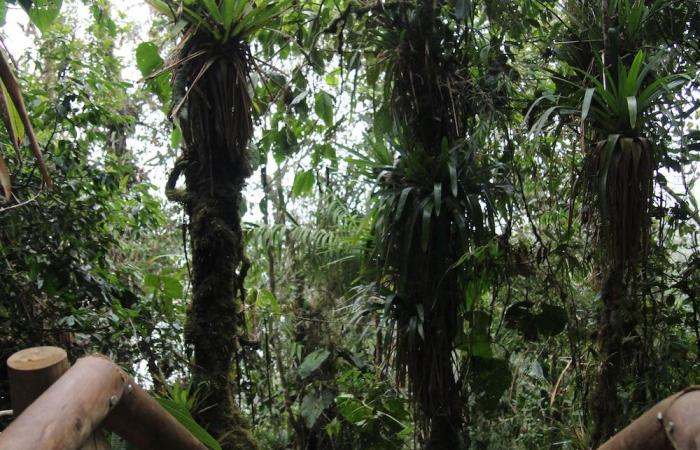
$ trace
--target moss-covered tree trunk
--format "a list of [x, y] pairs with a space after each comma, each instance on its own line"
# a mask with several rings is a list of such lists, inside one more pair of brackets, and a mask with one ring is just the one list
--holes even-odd
[[[250, 173], [247, 150], [252, 128], [247, 80], [248, 68], [248, 50], [240, 43], [221, 45], [202, 33], [189, 38], [181, 51], [180, 58], [185, 60], [195, 52], [204, 51], [202, 55], [187, 62], [180, 67], [174, 78], [174, 113], [179, 119], [183, 134], [184, 152], [171, 180], [181, 172], [185, 175], [186, 189], [182, 197], [189, 218], [192, 254], [192, 300], [189, 308], [185, 333], [186, 342], [194, 351], [192, 374], [193, 385], [201, 394], [200, 408], [194, 417], [219, 439], [225, 449], [253, 450], [256, 446], [234, 401], [235, 385], [232, 375], [232, 362], [237, 352], [237, 338], [242, 328], [240, 311], [246, 267], [239, 213], [245, 179]], [[174, 190], [173, 182], [169, 187]]]
[[620, 417], [619, 397], [617, 391], [622, 371], [622, 319], [624, 295], [623, 270], [618, 267], [609, 270], [602, 289], [601, 296], [603, 305], [598, 320], [598, 337], [597, 342], [600, 364], [598, 369], [591, 407], [594, 424], [591, 443], [594, 449], [614, 434]]
[[[406, 284], [398, 293], [400, 301], [408, 300], [408, 304], [421, 305], [423, 320], [418, 335], [412, 343], [410, 339], [401, 342], [407, 347], [398, 350], [405, 353], [406, 368], [411, 388], [426, 422], [428, 433], [425, 450], [454, 449], [464, 448], [462, 391], [457, 384], [453, 361], [453, 347], [461, 319], [457, 313], [458, 306], [463, 299], [457, 271], [449, 271], [449, 263], [455, 260], [454, 249], [458, 248], [450, 231], [449, 221], [445, 219], [435, 221], [436, 226], [431, 233], [431, 245], [424, 254], [420, 250], [419, 238], [415, 239], [416, 256], [407, 267]], [[400, 324], [403, 333], [411, 333], [411, 321]]]

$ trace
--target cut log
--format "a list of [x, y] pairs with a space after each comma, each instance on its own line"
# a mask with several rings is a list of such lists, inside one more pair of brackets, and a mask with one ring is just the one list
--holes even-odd
[[26, 349], [15, 353], [8, 358], [7, 363], [10, 388], [10, 397], [14, 416], [18, 417], [25, 409], [68, 370], [69, 366], [67, 354], [62, 348], [44, 346]]
[[661, 401], [602, 445], [598, 450], [661, 450], [694, 449], [700, 448], [700, 387], [693, 386], [679, 392]]

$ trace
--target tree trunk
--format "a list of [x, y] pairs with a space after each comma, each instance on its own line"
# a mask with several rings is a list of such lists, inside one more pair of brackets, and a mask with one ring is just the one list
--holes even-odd
[[598, 324], [598, 344], [600, 365], [597, 377], [597, 385], [592, 400], [593, 427], [592, 440], [592, 446], [595, 448], [614, 434], [620, 417], [620, 408], [617, 390], [621, 375], [623, 324], [625, 290], [622, 269], [618, 267], [610, 270], [604, 282], [601, 296], [603, 305]]
[[[180, 170], [184, 169], [186, 188], [184, 200], [189, 217], [193, 267], [192, 280], [193, 291], [185, 332], [186, 342], [194, 349], [193, 386], [198, 389], [201, 397], [201, 408], [194, 416], [222, 441], [224, 449], [252, 449], [257, 448], [234, 401], [235, 386], [231, 374], [232, 362], [237, 353], [237, 337], [243, 328], [239, 302], [243, 300], [245, 275], [248, 264], [243, 252], [243, 237], [240, 222], [241, 194], [246, 178], [250, 173], [247, 147], [252, 130], [247, 83], [247, 48], [238, 43], [224, 44], [214, 43], [207, 35], [196, 35], [189, 38], [180, 55], [183, 59], [202, 49], [208, 53], [182, 66], [175, 77], [173, 103], [182, 102], [183, 108], [173, 111], [180, 119], [185, 147]], [[210, 68], [205, 65], [213, 60]]]

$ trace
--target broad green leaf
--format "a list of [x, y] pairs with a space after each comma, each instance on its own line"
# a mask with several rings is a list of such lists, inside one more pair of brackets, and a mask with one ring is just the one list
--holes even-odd
[[25, 128], [21, 118], [3, 82], [0, 79], [0, 88], [2, 91], [0, 97], [0, 101], [5, 102], [5, 109], [9, 116], [9, 124], [12, 129], [10, 134], [14, 135], [16, 142], [12, 142], [13, 146], [18, 146], [24, 140], [25, 134]]
[[143, 76], [148, 76], [163, 65], [164, 60], [160, 57], [158, 48], [153, 42], [144, 42], [139, 44], [136, 50], [136, 63]]
[[49, 27], [59, 14], [62, 6], [62, 0], [33, 0], [31, 7], [27, 11], [28, 16], [32, 22], [42, 33], [48, 30]]
[[339, 411], [344, 418], [350, 423], [358, 425], [371, 418], [374, 416], [374, 411], [372, 408], [361, 401], [355, 398], [350, 394], [342, 394], [336, 397], [335, 401]]
[[184, 294], [184, 290], [182, 284], [176, 278], [170, 277], [162, 277], [162, 285], [163, 293], [168, 297], [172, 299], [178, 299], [183, 298]]
[[459, 347], [462, 350], [468, 352], [470, 356], [473, 356], [485, 358], [490, 358], [494, 355], [491, 346], [491, 339], [487, 331], [473, 329], [466, 339]]
[[308, 376], [320, 367], [323, 362], [330, 356], [329, 350], [319, 349], [312, 352], [306, 356], [303, 362], [299, 365], [298, 372], [299, 376], [303, 379], [307, 378]]
[[402, 215], [408, 196], [413, 188], [414, 187], [408, 187], [403, 189], [399, 197], [399, 200], [397, 205], [395, 214], [394, 219], [395, 223], [399, 221]]
[[317, 115], [324, 121], [325, 125], [329, 127], [333, 125], [333, 97], [325, 91], [322, 91], [315, 95], [315, 107], [314, 109]]
[[330, 73], [324, 77], [326, 83], [330, 86], [336, 87], [340, 84], [340, 80], [338, 76], [334, 73]]
[[477, 403], [480, 408], [485, 412], [492, 412], [497, 409], [500, 398], [510, 386], [512, 381], [512, 375], [507, 361], [502, 359], [490, 358], [483, 358], [475, 356], [470, 359], [471, 365], [471, 374], [470, 381], [473, 391], [476, 395]]
[[534, 321], [538, 331], [542, 334], [548, 336], [553, 336], [562, 332], [565, 328], [568, 321], [566, 312], [562, 307], [545, 303], [541, 305], [542, 312], [534, 316]]
[[281, 313], [281, 309], [277, 298], [272, 292], [267, 289], [262, 288], [258, 293], [256, 301], [256, 306], [267, 308], [275, 314], [275, 316], [279, 317]]
[[148, 273], [144, 277], [144, 286], [152, 288], [157, 289], [160, 287], [160, 279], [161, 278], [156, 275]]
[[221, 450], [221, 445], [203, 428], [193, 419], [189, 410], [188, 410], [182, 405], [170, 399], [157, 397], [155, 398], [161, 406], [167, 411], [196, 438], [205, 445], [212, 450]]
[[315, 179], [312, 169], [303, 171], [297, 173], [294, 180], [292, 188], [292, 197], [296, 197], [305, 196], [311, 193], [313, 189]]
[[302, 417], [308, 428], [312, 428], [324, 410], [333, 403], [334, 397], [330, 391], [326, 389], [323, 389], [319, 392], [314, 390], [306, 394], [302, 400], [300, 411]]
[[595, 88], [588, 88], [585, 93], [582, 106], [581, 117], [582, 120], [585, 120], [588, 115], [590, 109], [591, 103], [591, 101], [595, 92]]

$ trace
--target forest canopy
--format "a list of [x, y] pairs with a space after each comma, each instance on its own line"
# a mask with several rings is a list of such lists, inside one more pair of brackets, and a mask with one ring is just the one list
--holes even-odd
[[[6, 359], [18, 350], [47, 344], [64, 348], [72, 359], [99, 352], [117, 362], [212, 449], [595, 449], [658, 401], [700, 381], [700, 209], [696, 184], [700, 175], [700, 0], [128, 0], [0, 0], [0, 410], [11, 410]], [[115, 434], [112, 448], [128, 448]], [[12, 420], [0, 414], [0, 428]]]

